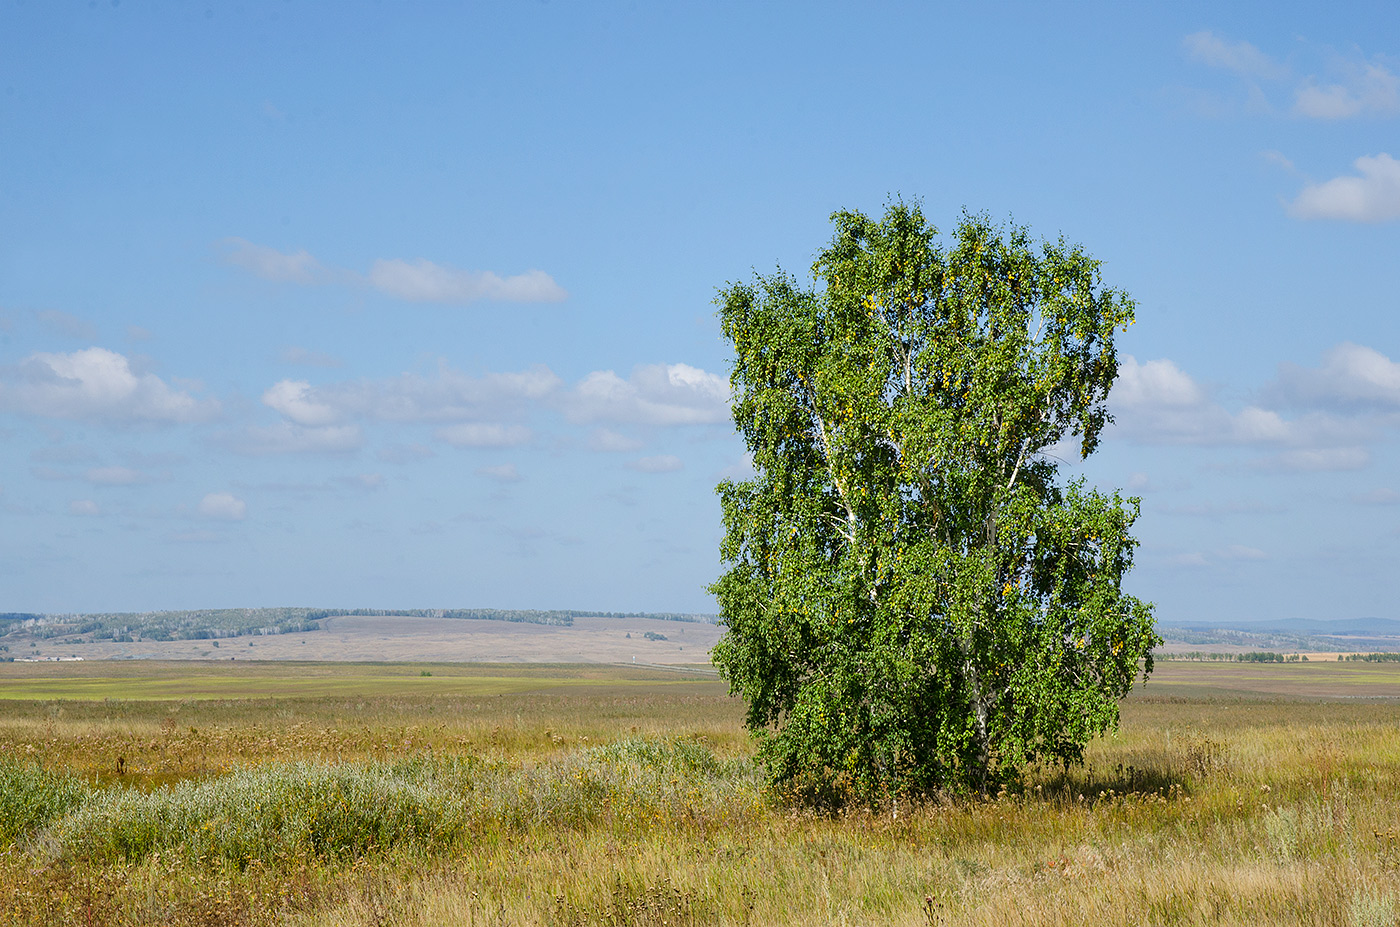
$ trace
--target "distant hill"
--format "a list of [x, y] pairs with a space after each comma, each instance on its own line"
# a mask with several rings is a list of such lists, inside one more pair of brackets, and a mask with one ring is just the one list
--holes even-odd
[[1400, 619], [1364, 617], [1351, 619], [1310, 619], [1300, 618], [1212, 621], [1188, 621], [1159, 626], [1159, 632], [1168, 643], [1204, 647], [1219, 647], [1290, 651], [1389, 652], [1400, 651]]
[[1326, 636], [1357, 636], [1400, 637], [1400, 619], [1364, 617], [1351, 619], [1310, 619], [1304, 618], [1262, 619], [1204, 622], [1189, 621], [1172, 623], [1174, 627], [1189, 630], [1230, 630], [1251, 633], [1289, 633]]
[[134, 613], [45, 614], [12, 612], [0, 612], [0, 660], [13, 653], [12, 642], [55, 641], [61, 643], [99, 642], [128, 643], [147, 641], [214, 640], [237, 637], [291, 634], [317, 630], [324, 619], [338, 617], [427, 618], [506, 622], [570, 627], [576, 618], [643, 619], [716, 624], [715, 615], [678, 613], [629, 613], [575, 610], [458, 609], [400, 609], [275, 607], [254, 608], [177, 610]]

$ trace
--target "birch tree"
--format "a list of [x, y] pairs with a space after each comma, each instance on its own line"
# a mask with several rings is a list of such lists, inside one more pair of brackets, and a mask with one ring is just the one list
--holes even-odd
[[1138, 501], [1060, 478], [1062, 455], [1091, 455], [1109, 418], [1105, 403], [1117, 369], [1113, 335], [1133, 322], [1133, 301], [1101, 283], [1099, 262], [1066, 241], [1035, 242], [1024, 228], [997, 228], [983, 216], [965, 215], [944, 242], [916, 205], [895, 202], [879, 221], [853, 211], [834, 214], [835, 236], [816, 259], [810, 286], [782, 272], [725, 287], [717, 300], [724, 336], [733, 344], [733, 416], [753, 458], [754, 478], [720, 483], [725, 571], [713, 585], [726, 629], [713, 657], [722, 674], [748, 704], [747, 719], [773, 784], [811, 800], [880, 802], [903, 794], [990, 790], [1035, 761], [1080, 762], [1089, 739], [1117, 725], [1119, 700], [1152, 668], [1151, 649], [1158, 643], [1149, 606], [1121, 589], [1132, 562]]

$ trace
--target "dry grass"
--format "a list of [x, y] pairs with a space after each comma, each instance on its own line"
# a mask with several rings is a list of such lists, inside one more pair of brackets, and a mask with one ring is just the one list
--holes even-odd
[[[51, 822], [0, 850], [0, 924], [582, 925], [875, 924], [901, 925], [1206, 924], [1391, 925], [1400, 920], [1400, 704], [1374, 701], [1134, 699], [1125, 704], [1122, 730], [1091, 747], [1085, 769], [1031, 771], [1023, 787], [988, 801], [951, 801], [821, 816], [771, 803], [758, 792], [738, 706], [717, 691], [682, 691], [659, 684], [530, 695], [287, 699], [262, 701], [9, 703], [0, 719], [0, 754], [75, 772], [90, 803], [81, 814], [68, 804]], [[335, 819], [344, 852], [319, 853], [292, 840], [278, 853], [219, 855], [218, 833], [263, 825], [239, 796], [291, 790], [281, 804], [314, 810], [334, 795], [361, 810]], [[132, 852], [93, 853], [103, 828], [141, 814], [168, 823], [159, 840]], [[356, 827], [385, 827], [372, 842], [355, 844]], [[422, 812], [411, 827], [392, 816], [405, 808]], [[135, 786], [143, 796], [122, 798], [119, 789]]]

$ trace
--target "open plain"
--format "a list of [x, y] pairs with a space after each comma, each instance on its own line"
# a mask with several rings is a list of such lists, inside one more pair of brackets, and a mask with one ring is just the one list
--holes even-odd
[[811, 924], [1231, 924], [1384, 925], [1400, 915], [1400, 664], [1164, 664], [1124, 703], [1121, 729], [1091, 745], [1084, 768], [1032, 769], [1017, 786], [993, 796], [943, 796], [821, 815], [764, 791], [739, 704], [706, 666], [239, 661], [0, 663], [0, 923], [22, 925]]

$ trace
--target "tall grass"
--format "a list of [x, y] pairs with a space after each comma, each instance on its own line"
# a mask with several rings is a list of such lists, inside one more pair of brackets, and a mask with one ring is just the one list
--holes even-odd
[[[431, 853], [466, 849], [480, 839], [537, 829], [572, 830], [604, 826], [623, 833], [663, 824], [684, 829], [713, 828], [759, 811], [757, 780], [746, 761], [723, 761], [699, 743], [634, 738], [570, 753], [539, 766], [521, 766], [469, 757], [420, 756], [395, 762], [323, 763], [274, 763], [239, 769], [207, 780], [181, 782], [147, 791], [118, 786], [68, 794], [65, 807], [49, 801], [47, 813], [30, 815], [19, 834], [41, 843], [50, 859], [96, 863], [135, 862], [157, 853], [176, 854], [192, 861], [244, 868], [254, 861], [275, 866], [307, 858], [338, 863], [389, 850]], [[36, 770], [15, 782], [17, 794], [32, 787], [37, 796], [46, 796], [60, 780]]]
[[34, 834], [78, 805], [88, 792], [72, 774], [52, 772], [32, 762], [24, 762], [11, 759], [0, 759], [0, 847], [4, 847]]

